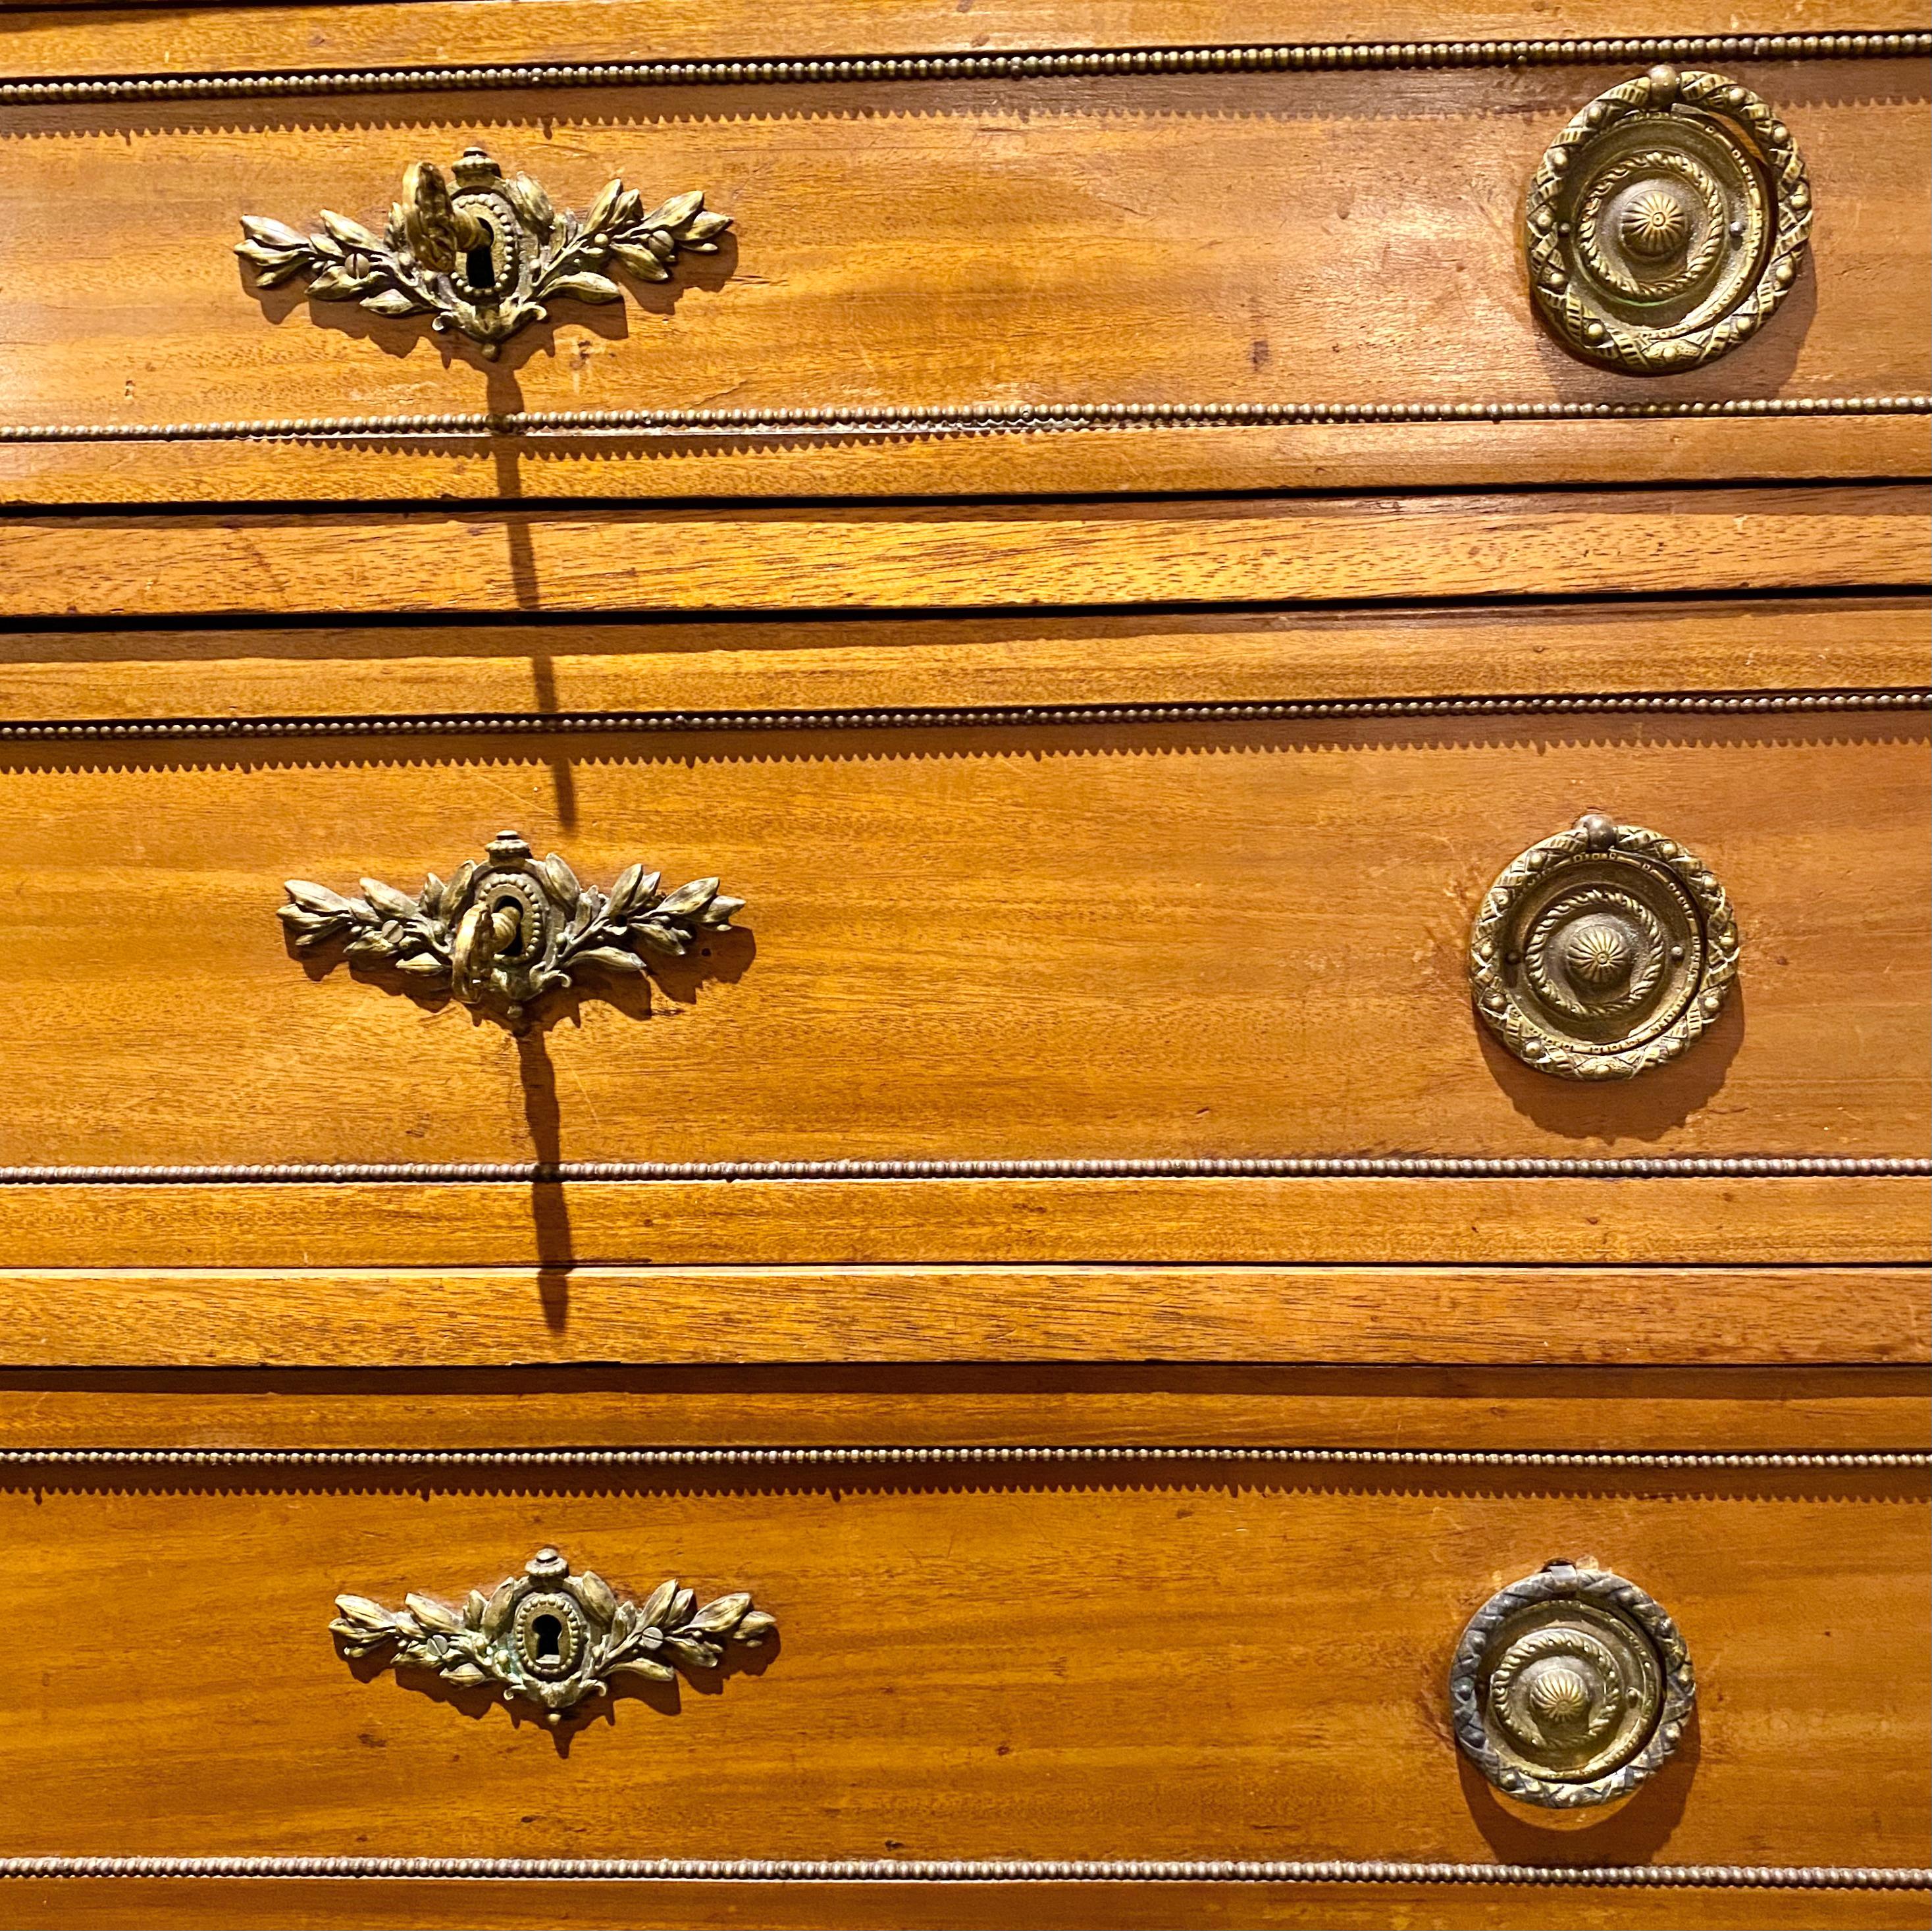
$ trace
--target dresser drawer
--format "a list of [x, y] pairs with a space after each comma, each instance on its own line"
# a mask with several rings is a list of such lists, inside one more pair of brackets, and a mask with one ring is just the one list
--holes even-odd
[[[176, 1467], [100, 1458], [12, 1467], [4, 1499], [16, 1587], [25, 1600], [74, 1605], [1, 1715], [9, 1857], [1372, 1860], [1551, 1864], [1908, 1865], [1921, 1856], [1928, 1819], [1924, 1458], [1900, 1465], [1593, 1465], [1589, 1457], [1351, 1462], [1334, 1454], [946, 1451], [922, 1458], [838, 1451], [514, 1458], [209, 1455]], [[1652, 1775], [1602, 1803], [1556, 1809], [1502, 1793], [1458, 1743], [1448, 1680], [1477, 1612], [1556, 1557], [1613, 1569], [1673, 1618], [1691, 1669], [1639, 1596], [1620, 1596], [1662, 1670], [1652, 1686], [1684, 1729]], [[631, 1626], [596, 1590], [578, 1599], [545, 1548], [641, 1605], [670, 1575], [694, 1586], [694, 1605], [653, 1611], [667, 1630], [718, 1597], [749, 1593], [706, 1620], [725, 1662], [666, 1648], [682, 1674], [593, 1695], [563, 1665], [583, 1644], [588, 1668]], [[474, 1624], [519, 1644], [520, 1677], [488, 1642], [453, 1681], [394, 1661], [396, 1647], [454, 1628], [536, 1556], [536, 1583]], [[1598, 1636], [1532, 1644], [1639, 1689], [1642, 1655], [1556, 1592]]]
[[[380, 719], [156, 740], [103, 730], [9, 744], [0, 774], [17, 1032], [0, 1161], [14, 1166], [202, 1167], [305, 1163], [665, 1162], [708, 1170], [737, 1163], [1174, 1161], [1606, 1157], [1916, 1158], [1926, 1145], [1928, 749], [1923, 710], [1796, 698], [1738, 716], [1666, 696], [1628, 716], [1558, 698], [1497, 718], [1425, 701], [1398, 719], [1343, 703], [1332, 716], [1256, 717], [1212, 705], [994, 714], [826, 713], [529, 730], [486, 719], [396, 731]], [[1684, 976], [1682, 1021], [1566, 1019], [1558, 991], [1516, 984], [1488, 1027], [1472, 1011], [1472, 935], [1500, 874], [1513, 879], [1495, 946], [1585, 942], [1601, 897], [1613, 968]], [[505, 936], [496, 977], [452, 997], [460, 919], [416, 911], [426, 873], [449, 882], [466, 863], [528, 932], [554, 924], [561, 987], [533, 993]], [[566, 943], [564, 892], [585, 920], [637, 862], [673, 887], [711, 878], [746, 904], [725, 930], [673, 897]], [[1689, 848], [1651, 903], [1644, 845], [1616, 846], [1607, 883], [1572, 824], [1595, 811]], [[1669, 878], [1714, 878], [1736, 911], [1740, 991], [1730, 994], [1718, 912]], [[1508, 866], [1553, 835], [1552, 911]], [[1647, 1047], [1592, 1059], [1590, 1044], [1643, 1037], [1682, 1050], [1624, 1079]], [[571, 887], [530, 879], [554, 851]], [[507, 825], [537, 857], [491, 841]]]
[[[658, 59], [610, 26], [562, 26], [606, 50], [566, 64], [548, 17], [475, 8], [476, 53], [447, 9], [328, 7], [262, 70], [236, 72], [200, 10], [148, 22], [45, 14], [18, 32], [4, 102], [10, 331], [3, 488], [14, 500], [91, 501], [1177, 488], [1900, 473], [1922, 463], [1927, 359], [1924, 35], [1858, 32], [1604, 42], [1594, 17], [1551, 38], [1231, 47], [1191, 8], [1141, 10], [1155, 45], [1117, 49], [1099, 20], [1038, 20], [962, 50], [950, 15], [924, 46], [863, 47], [866, 24], [818, 23], [819, 47], [709, 63], [639, 23]], [[1636, 315], [1685, 310], [1682, 353], [1616, 360], [1624, 320], [1588, 321], [1569, 293], [1591, 279]], [[457, 197], [448, 237], [435, 209], [389, 234], [416, 163], [436, 164]], [[643, 200], [598, 202], [618, 176]], [[715, 40], [700, 8], [680, 32]]]
[[[1024, 527], [980, 512], [753, 523], [817, 555], [841, 540], [858, 601], [968, 599], [987, 578], [1072, 602], [1098, 586], [1121, 608], [980, 615], [350, 623], [16, 631], [0, 680], [15, 973], [32, 1018], [15, 1044], [28, 1077], [1, 1140], [1, 1227], [15, 1266], [317, 1269], [1097, 1263], [1871, 1263], [1924, 1258], [1926, 783], [1922, 595], [1737, 596], [1760, 557], [1827, 555], [1868, 581], [1917, 568], [1918, 493], [1870, 490], [1432, 503], [1058, 509]], [[1688, 846], [1729, 895], [1742, 947], [1738, 982], [1681, 1055], [1624, 1081], [1556, 1077], [1472, 1008], [1472, 929], [1492, 883], [1520, 854], [1598, 808]], [[593, 965], [524, 1012], [361, 959], [284, 897], [290, 878], [340, 895], [452, 877], [508, 825], [603, 893], [634, 863], [722, 884], [747, 908], [645, 977]], [[1518, 587], [1554, 558], [1576, 585], [1633, 557], [1654, 581], [1732, 591], [1695, 600], [1390, 605], [1360, 599], [1400, 580]], [[1148, 611], [1130, 599], [1161, 582], [1221, 591], [1313, 567], [1333, 605]], [[139, 558], [152, 578], [194, 560], [190, 533], [149, 530]], [[1240, 1346], [1347, 1347], [1339, 1335], [1246, 1325]], [[240, 1359], [196, 1287], [195, 1347]], [[766, 559], [760, 595], [808, 602], [813, 592]], [[202, 533], [241, 555], [256, 544], [247, 519]], [[86, 1358], [133, 1360], [106, 1317]], [[46, 1359], [38, 1288], [19, 1358]], [[88, 548], [88, 584], [136, 552]], [[606, 532], [645, 555], [648, 518]], [[279, 559], [270, 574], [299, 608], [308, 592]], [[1642, 1346], [1669, 1348], [1678, 1324], [1658, 1314]]]

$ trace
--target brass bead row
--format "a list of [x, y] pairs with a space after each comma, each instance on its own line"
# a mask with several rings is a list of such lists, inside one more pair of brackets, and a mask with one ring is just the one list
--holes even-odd
[[1724, 715], [1909, 712], [1932, 708], [1932, 688], [1787, 692], [1546, 695], [1194, 703], [804, 710], [514, 713], [16, 722], [0, 722], [0, 742], [226, 740], [383, 736], [507, 735], [1069, 727], [1180, 723], [1215, 724], [1456, 716]]
[[28, 1857], [0, 1859], [0, 1879], [127, 1878], [395, 1878], [498, 1881], [928, 1883], [1201, 1882], [1298, 1884], [1437, 1884], [1522, 1887], [1907, 1890], [1932, 1888], [1932, 1870], [1892, 1867], [1657, 1865], [1603, 1866], [1372, 1860], [1294, 1861], [1214, 1860], [574, 1859], [340, 1856], [129, 1857]]
[[1932, 52], [1932, 34], [1906, 32], [1301, 44], [800, 59], [739, 59], [504, 65], [23, 80], [0, 83], [0, 105], [38, 106], [72, 102], [267, 98], [476, 89], [846, 83], [1214, 73], [1480, 68], [1545, 65], [1724, 62], [1911, 56]]
[[356, 437], [548, 435], [616, 432], [664, 436], [883, 433], [929, 435], [1148, 427], [1212, 428], [1344, 424], [1372, 425], [1916, 415], [1932, 414], [1932, 395], [1906, 395], [1606, 402], [1142, 404], [972, 404], [962, 405], [438, 413], [142, 424], [0, 425], [0, 444], [254, 440], [326, 441]]
[[1730, 1470], [1918, 1469], [1932, 1466], [1932, 1454], [1918, 1451], [1817, 1453], [1573, 1451], [1450, 1451], [1256, 1447], [1016, 1446], [1012, 1446], [468, 1450], [22, 1449], [0, 1451], [0, 1467], [376, 1469], [505, 1471], [560, 1467], [770, 1469], [1022, 1464], [1134, 1464], [1175, 1461], [1439, 1468]]
[[190, 1166], [19, 1166], [0, 1168], [0, 1185], [539, 1184], [742, 1182], [838, 1182], [919, 1180], [1048, 1180], [1106, 1179], [1652, 1179], [1840, 1177], [1932, 1178], [1932, 1159], [1900, 1156], [1629, 1156], [1600, 1158], [1414, 1157], [875, 1161], [670, 1163], [646, 1162], [275, 1164]]

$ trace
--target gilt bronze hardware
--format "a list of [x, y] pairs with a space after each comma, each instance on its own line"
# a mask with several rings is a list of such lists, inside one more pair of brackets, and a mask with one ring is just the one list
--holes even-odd
[[1589, 812], [1572, 829], [1540, 842], [1513, 860], [1487, 892], [1472, 932], [1469, 969], [1476, 1011], [1513, 1054], [1544, 1072], [1576, 1080], [1626, 1079], [1678, 1057], [1714, 1021], [1737, 974], [1740, 947], [1735, 920], [1722, 887], [1698, 857], [1654, 832]]
[[335, 1599], [339, 1616], [329, 1626], [346, 1655], [358, 1659], [388, 1649], [391, 1668], [429, 1671], [461, 1689], [488, 1686], [506, 1702], [531, 1702], [556, 1725], [623, 1677], [670, 1682], [680, 1668], [710, 1671], [719, 1666], [728, 1643], [758, 1646], [776, 1632], [776, 1618], [752, 1607], [750, 1593], [736, 1591], [698, 1607], [694, 1592], [670, 1579], [640, 1604], [620, 1596], [594, 1571], [575, 1574], [556, 1548], [544, 1547], [526, 1563], [524, 1575], [506, 1578], [488, 1594], [474, 1589], [459, 1608], [411, 1593], [401, 1610], [391, 1611], [366, 1598], [346, 1593]]
[[254, 266], [258, 284], [267, 288], [306, 274], [310, 299], [357, 302], [364, 310], [390, 318], [430, 314], [436, 331], [460, 332], [494, 359], [503, 342], [526, 325], [547, 320], [546, 302], [566, 297], [596, 304], [621, 300], [621, 286], [602, 271], [614, 262], [638, 280], [664, 281], [679, 252], [714, 254], [731, 218], [705, 209], [701, 191], [683, 193], [646, 212], [638, 192], [611, 180], [584, 215], [555, 208], [544, 190], [527, 175], [506, 178], [496, 161], [474, 146], [454, 166], [453, 188], [436, 165], [424, 161], [408, 169], [381, 238], [352, 218], [324, 209], [320, 231], [308, 235], [269, 217], [243, 216], [244, 239], [235, 252]]
[[1696, 1698], [1695, 1676], [1683, 1638], [1670, 1616], [1640, 1587], [1614, 1573], [1559, 1560], [1495, 1594], [1469, 1623], [1456, 1649], [1449, 1679], [1452, 1717], [1459, 1744], [1493, 1785], [1519, 1800], [1548, 1808], [1580, 1808], [1617, 1801], [1648, 1779], [1677, 1748]]
[[1526, 244], [1531, 286], [1539, 308], [1564, 345], [1582, 359], [1642, 375], [1685, 370], [1721, 356], [1756, 332], [1791, 290], [1805, 253], [1813, 208], [1806, 170], [1789, 128], [1759, 96], [1720, 74], [1660, 65], [1602, 94], [1575, 117], [1545, 155], [1532, 182], [1527, 207]]
[[391, 969], [431, 987], [447, 987], [458, 1000], [519, 1024], [536, 998], [570, 984], [584, 969], [634, 976], [648, 970], [648, 955], [682, 956], [704, 932], [724, 931], [744, 901], [719, 894], [718, 878], [700, 879], [668, 892], [659, 890], [660, 875], [633, 864], [619, 877], [608, 895], [580, 883], [565, 860], [554, 852], [538, 862], [520, 836], [506, 830], [490, 843], [485, 863], [464, 862], [446, 882], [432, 872], [414, 898], [374, 878], [362, 879], [362, 897], [348, 897], [307, 880], [286, 881], [290, 902], [278, 909], [297, 950], [308, 953], [345, 938], [344, 955], [352, 964]]

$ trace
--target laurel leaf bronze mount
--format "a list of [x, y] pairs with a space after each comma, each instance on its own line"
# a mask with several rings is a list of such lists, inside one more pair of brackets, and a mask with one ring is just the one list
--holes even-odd
[[361, 880], [362, 896], [352, 898], [305, 879], [286, 881], [289, 900], [278, 911], [296, 950], [308, 953], [340, 941], [351, 966], [392, 971], [520, 1027], [537, 999], [568, 985], [585, 969], [634, 977], [646, 972], [650, 956], [682, 956], [704, 933], [725, 932], [744, 901], [720, 893], [716, 877], [662, 891], [659, 874], [632, 864], [606, 893], [580, 882], [566, 860], [554, 852], [538, 862], [520, 835], [506, 830], [489, 844], [486, 862], [465, 861], [447, 881], [431, 872], [415, 897], [372, 878]]
[[663, 1582], [641, 1605], [620, 1596], [593, 1571], [575, 1574], [556, 1548], [544, 1547], [526, 1563], [524, 1575], [506, 1579], [489, 1593], [472, 1589], [460, 1608], [412, 1593], [400, 1610], [389, 1610], [368, 1598], [346, 1593], [335, 1599], [338, 1616], [329, 1626], [346, 1655], [357, 1660], [387, 1650], [392, 1668], [431, 1671], [459, 1689], [488, 1687], [505, 1701], [532, 1704], [555, 1725], [625, 1678], [670, 1683], [680, 1669], [710, 1671], [719, 1667], [729, 1643], [758, 1647], [777, 1632], [776, 1618], [754, 1608], [749, 1592], [733, 1592], [699, 1606], [694, 1592], [673, 1579]]
[[368, 311], [391, 319], [430, 314], [436, 332], [460, 333], [494, 360], [504, 342], [525, 326], [548, 320], [547, 302], [565, 297], [598, 305], [622, 300], [622, 286], [602, 271], [614, 263], [638, 281], [666, 281], [680, 253], [714, 254], [731, 218], [705, 209], [702, 191], [685, 192], [646, 211], [639, 192], [611, 180], [583, 215], [556, 208], [544, 188], [525, 174], [506, 179], [498, 164], [483, 149], [472, 146], [454, 166], [453, 188], [433, 163], [410, 167], [381, 238], [353, 218], [324, 209], [319, 231], [307, 235], [273, 218], [244, 215], [237, 254], [254, 266], [257, 285], [266, 289], [307, 275], [310, 300], [355, 302]]

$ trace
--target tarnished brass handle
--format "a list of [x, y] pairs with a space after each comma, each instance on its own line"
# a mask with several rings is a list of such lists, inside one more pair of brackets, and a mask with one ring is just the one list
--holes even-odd
[[1724, 888], [1695, 854], [1655, 832], [1588, 812], [1574, 827], [1520, 853], [1489, 888], [1472, 932], [1468, 967], [1476, 1011], [1511, 1053], [1541, 1071], [1575, 1080], [1626, 1079], [1675, 1059], [1699, 1038], [1718, 1014], [1738, 971], [1740, 941]]
[[1641, 375], [1682, 371], [1726, 354], [1766, 323], [1792, 287], [1807, 248], [1813, 206], [1807, 173], [1789, 128], [1759, 96], [1721, 74], [1660, 66], [1609, 90], [1581, 110], [1547, 152], [1532, 181], [1527, 206], [1526, 247], [1531, 287], [1539, 308], [1564, 346], [1581, 358]]
[[1494, 1594], [1466, 1626], [1453, 1661], [1448, 1689], [1457, 1742], [1492, 1783], [1511, 1796], [1546, 1808], [1579, 1808], [1617, 1801], [1648, 1779], [1676, 1749], [1696, 1696], [1694, 1673], [1683, 1639], [1672, 1618], [1641, 1588], [1612, 1572], [1561, 1560]]
[[457, 205], [440, 171], [433, 163], [422, 162], [411, 165], [404, 173], [401, 209], [404, 236], [418, 266], [445, 275], [455, 273], [461, 258], [472, 251], [490, 245], [492, 233], [471, 207]]
[[459, 922], [450, 946], [452, 989], [465, 1004], [481, 1004], [487, 996], [496, 959], [520, 938], [524, 922], [521, 907], [506, 906], [493, 910], [480, 903], [472, 903]]
[[318, 231], [308, 235], [270, 217], [244, 216], [237, 254], [254, 266], [257, 284], [266, 288], [306, 275], [310, 300], [355, 301], [367, 311], [390, 318], [430, 314], [435, 330], [461, 333], [491, 359], [522, 326], [548, 320], [547, 302], [563, 297], [596, 304], [621, 300], [622, 287], [602, 272], [613, 263], [638, 281], [664, 281], [680, 253], [715, 254], [731, 218], [704, 209], [703, 192], [682, 193], [646, 211], [638, 192], [611, 180], [581, 217], [556, 210], [544, 189], [526, 175], [505, 178], [497, 163], [481, 148], [471, 147], [455, 164], [454, 188], [432, 163], [412, 165], [381, 236], [350, 218], [324, 209]]
[[296, 949], [307, 953], [339, 942], [352, 966], [394, 971], [431, 987], [448, 987], [457, 999], [518, 1025], [536, 999], [568, 985], [585, 969], [632, 976], [645, 972], [650, 957], [683, 955], [703, 933], [725, 931], [744, 901], [720, 894], [717, 878], [698, 880], [668, 892], [660, 890], [660, 875], [631, 865], [607, 894], [580, 883], [566, 862], [554, 852], [538, 862], [519, 835], [506, 830], [490, 842], [485, 862], [461, 864], [447, 881], [431, 873], [414, 898], [372, 878], [361, 880], [362, 896], [347, 896], [308, 880], [286, 881], [289, 901], [278, 909]]
[[432, 1672], [458, 1689], [487, 1688], [506, 1702], [528, 1701], [556, 1725], [625, 1678], [670, 1682], [680, 1669], [709, 1671], [718, 1667], [728, 1644], [761, 1645], [777, 1632], [776, 1618], [754, 1608], [748, 1592], [728, 1593], [699, 1607], [694, 1592], [667, 1580], [640, 1604], [620, 1596], [594, 1571], [576, 1574], [556, 1548], [546, 1547], [490, 1592], [473, 1589], [460, 1607], [412, 1593], [397, 1611], [358, 1595], [340, 1595], [331, 1629], [346, 1655], [357, 1659], [386, 1651], [395, 1670]]

